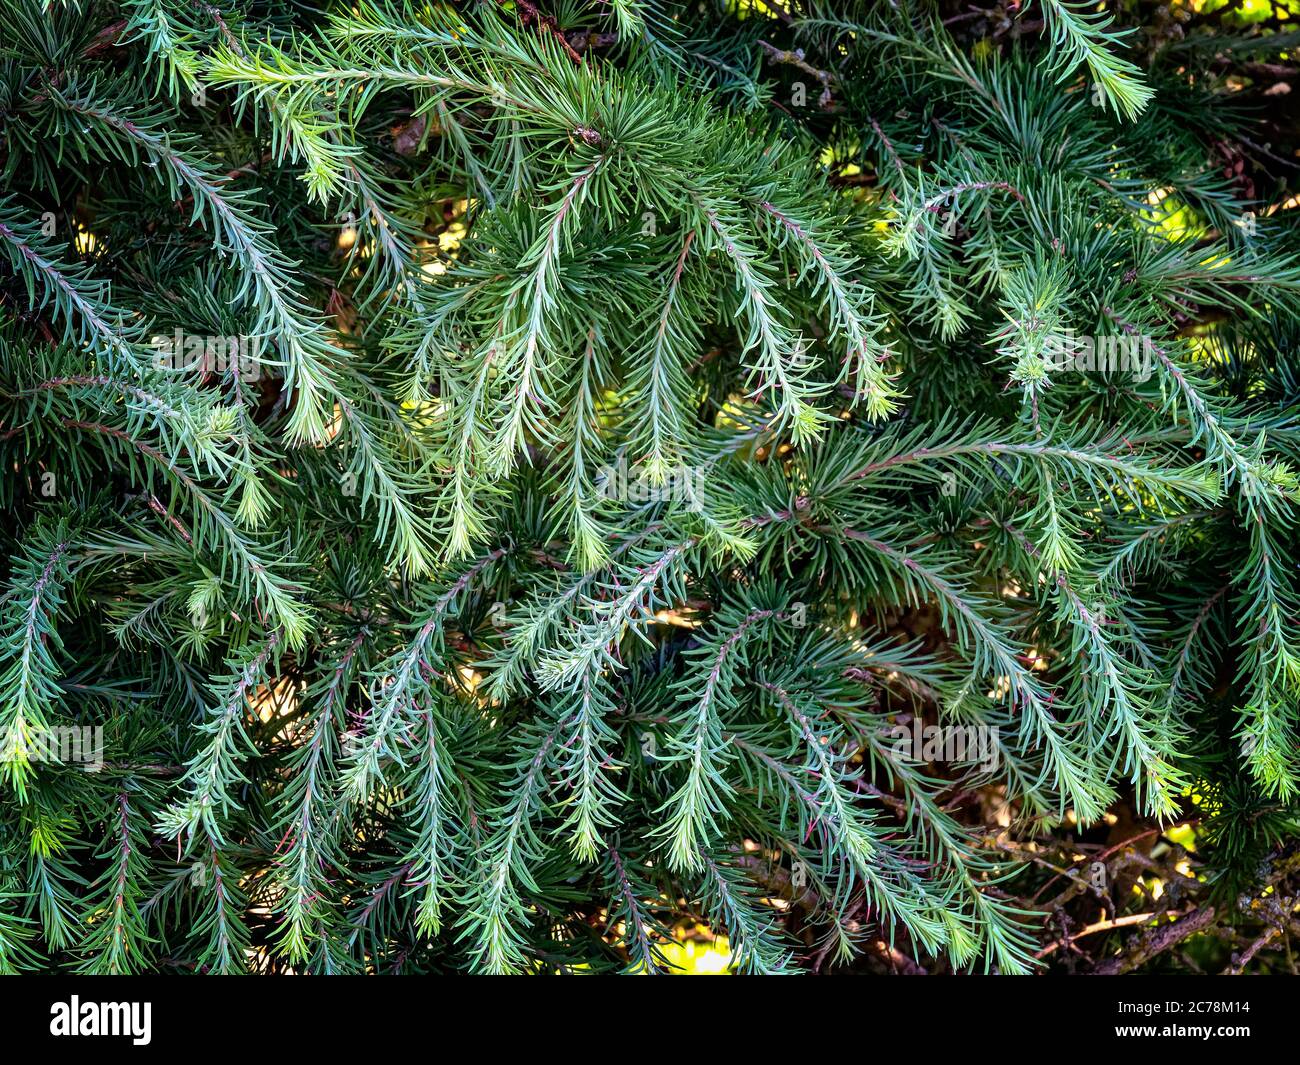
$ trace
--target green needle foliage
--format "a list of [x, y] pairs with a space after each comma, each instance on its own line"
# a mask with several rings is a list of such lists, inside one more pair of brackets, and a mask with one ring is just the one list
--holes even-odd
[[[1021, 40], [943, 29], [945, 8], [922, 3], [688, 4], [321, 3], [0, 0], [0, 454], [6, 522], [0, 638], [0, 972], [663, 972], [674, 932], [698, 922], [727, 937], [737, 971], [771, 974], [847, 965], [883, 944], [955, 970], [1034, 971], [1043, 915], [1014, 893], [1019, 866], [997, 840], [1064, 824], [1086, 830], [1118, 804], [1158, 823], [1203, 818], [1217, 880], [1236, 888], [1300, 815], [1300, 639], [1297, 635], [1300, 248], [1291, 212], [1252, 201], [1215, 153], [1255, 134], [1194, 39], [1140, 53], [1109, 13], [1043, 0]], [[980, 750], [937, 757], [897, 738], [928, 725], [981, 737]], [[94, 737], [94, 757], [49, 743]], [[1289, 46], [1243, 42], [1266, 59]]]

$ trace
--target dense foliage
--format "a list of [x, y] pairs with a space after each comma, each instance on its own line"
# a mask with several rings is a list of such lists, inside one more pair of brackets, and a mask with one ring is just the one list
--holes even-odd
[[[662, 970], [684, 928], [724, 935], [740, 972], [887, 966], [1013, 972], [1078, 962], [1070, 928], [1167, 895], [1152, 918], [1252, 944], [1240, 966], [1272, 966], [1300, 889], [1290, 848], [1300, 814], [1300, 631], [1297, 626], [1300, 274], [1291, 129], [1279, 109], [1294, 85], [1285, 10], [1257, 27], [1189, 5], [1104, 13], [1064, 0], [1008, 11], [915, 2], [491, 4], [0, 0], [0, 435], [6, 544], [0, 633], [0, 969], [23, 971], [517, 972]], [[1136, 967], [1161, 951], [1091, 930], [1102, 971]], [[979, 739], [956, 753], [899, 739], [929, 734]], [[1185, 964], [1227, 965], [1209, 946]], [[75, 734], [95, 757], [52, 743]]]

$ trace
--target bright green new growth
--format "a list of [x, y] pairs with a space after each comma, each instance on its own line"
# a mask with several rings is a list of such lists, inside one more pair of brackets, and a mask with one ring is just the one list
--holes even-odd
[[[1295, 510], [1300, 491], [1293, 350], [1300, 284], [1294, 226], [1250, 216], [1196, 132], [1237, 122], [1179, 58], [1140, 73], [1106, 18], [1050, 0], [1040, 48], [964, 49], [924, 13], [851, 3], [791, 8], [789, 22], [638, 0], [567, 13], [561, 26], [486, 5], [332, 4], [275, 13], [157, 0], [51, 7], [0, 0], [9, 33], [0, 51], [0, 448], [11, 527], [0, 630], [0, 970], [396, 972], [662, 971], [675, 925], [699, 919], [727, 936], [739, 971], [782, 972], [848, 962], [876, 940], [964, 969], [1033, 969], [1038, 919], [1009, 893], [1016, 868], [968, 805], [975, 794], [1004, 805], [1012, 833], [1040, 822], [1096, 823], [1118, 799], [1157, 819], [1179, 817], [1193, 791], [1249, 776], [1249, 802], [1291, 818], [1300, 788]], [[59, 726], [104, 727], [98, 771], [32, 757], [36, 737]], [[760, 65], [762, 36], [822, 67], [833, 106], [793, 105], [787, 68]], [[919, 759], [899, 728], [965, 728], [985, 741], [980, 755]], [[1119, 366], [1063, 366], [1062, 337], [1109, 338], [1138, 361]], [[1171, 234], [1160, 202], [1180, 204], [1201, 230]], [[174, 359], [171, 337], [199, 337], [198, 362]], [[571, 26], [616, 37], [579, 51]], [[797, 940], [776, 897], [807, 914]], [[1228, 858], [1254, 853], [1247, 828]]]

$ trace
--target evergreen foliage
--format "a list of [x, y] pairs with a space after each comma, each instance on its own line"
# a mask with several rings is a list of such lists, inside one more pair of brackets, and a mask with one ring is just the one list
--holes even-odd
[[[1288, 34], [1142, 35], [1128, 13], [1041, 0], [1018, 39], [929, 3], [679, 4], [672, 1], [297, 4], [0, 0], [0, 451], [7, 526], [0, 613], [0, 972], [658, 972], [672, 968], [665, 947], [685, 920], [727, 936], [738, 972], [773, 973], [852, 966], [882, 944], [943, 968], [1011, 973], [1038, 969], [1045, 928], [1013, 840], [1102, 826], [1118, 807], [1158, 825], [1199, 821], [1207, 892], [1249, 894], [1300, 818], [1299, 376], [1300, 252], [1289, 189], [1248, 190], [1223, 156], [1256, 144], [1258, 117], [1231, 94], [1222, 63], [1282, 58]], [[897, 742], [899, 726], [962, 726], [996, 746], [944, 761]], [[100, 726], [102, 759], [50, 758], [49, 735]], [[1063, 365], [1062, 337], [1126, 357], [1121, 365]]]

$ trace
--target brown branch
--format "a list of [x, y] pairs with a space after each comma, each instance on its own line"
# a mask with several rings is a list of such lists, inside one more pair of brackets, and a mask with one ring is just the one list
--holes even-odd
[[760, 40], [757, 42], [766, 53], [772, 63], [790, 65], [814, 78], [822, 85], [823, 89], [818, 101], [820, 107], [827, 109], [832, 103], [831, 85], [835, 76], [829, 72], [816, 68], [806, 61], [805, 52], [800, 48], [789, 50], [780, 49], [766, 41]]
[[1207, 905], [1186, 914], [1170, 924], [1161, 926], [1129, 947], [1129, 951], [1108, 959], [1096, 965], [1091, 972], [1095, 975], [1120, 975], [1130, 972], [1144, 964], [1159, 954], [1172, 948], [1195, 933], [1202, 931], [1212, 924], [1216, 911], [1212, 905]]
[[[582, 64], [582, 58], [559, 28], [555, 18], [541, 12], [531, 0], [515, 0], [515, 6], [519, 13], [521, 21], [525, 26], [535, 23], [541, 32], [552, 37], [575, 63]], [[504, 5], [507, 0], [498, 0]]]

